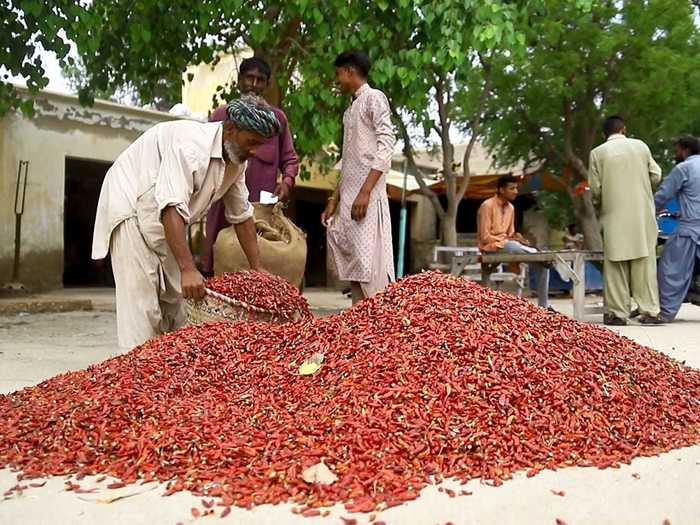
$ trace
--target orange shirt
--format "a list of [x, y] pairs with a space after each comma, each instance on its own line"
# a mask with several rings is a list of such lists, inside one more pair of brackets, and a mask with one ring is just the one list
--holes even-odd
[[509, 202], [496, 195], [482, 203], [478, 211], [477, 224], [477, 230], [479, 249], [483, 252], [491, 252], [499, 250], [505, 246], [505, 242], [513, 236], [515, 232], [514, 222], [515, 218], [515, 213], [514, 206]]

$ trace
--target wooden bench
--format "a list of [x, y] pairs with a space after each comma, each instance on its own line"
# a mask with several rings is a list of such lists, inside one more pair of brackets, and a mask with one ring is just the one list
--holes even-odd
[[563, 263], [556, 266], [567, 274], [561, 278], [573, 280], [573, 314], [575, 319], [584, 320], [586, 315], [600, 314], [604, 311], [602, 306], [594, 305], [586, 305], [585, 298], [586, 286], [585, 265], [586, 261], [603, 261], [603, 252], [569, 250], [561, 251], [545, 251], [529, 254], [516, 254], [504, 253], [482, 254], [476, 249], [461, 248], [437, 247], [435, 254], [439, 248], [452, 253], [450, 272], [454, 275], [463, 275], [460, 270], [481, 263], [482, 284], [489, 282], [493, 269], [499, 265], [515, 262], [520, 263], [542, 263], [552, 265], [556, 263]]
[[[499, 263], [493, 264], [481, 264], [479, 258], [482, 254], [477, 247], [451, 246], [435, 246], [433, 253], [433, 262], [429, 268], [451, 273], [455, 276], [463, 276], [472, 280], [479, 280], [483, 284], [494, 283], [498, 289], [505, 282], [514, 282], [517, 286], [517, 295], [521, 296], [527, 281], [527, 272], [524, 266], [519, 273], [507, 272], [503, 270], [503, 265]], [[440, 263], [440, 255], [447, 255], [451, 257], [450, 263]]]

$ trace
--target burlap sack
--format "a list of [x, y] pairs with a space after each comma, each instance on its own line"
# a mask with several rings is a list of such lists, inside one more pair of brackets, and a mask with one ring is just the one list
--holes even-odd
[[[255, 219], [262, 265], [264, 269], [273, 274], [284, 278], [297, 287], [301, 289], [305, 268], [307, 252], [306, 234], [284, 215], [280, 204], [272, 205], [266, 205], [255, 203]], [[229, 227], [221, 231], [214, 246], [214, 270], [216, 274], [227, 272], [234, 272], [248, 269], [248, 263], [239, 243], [233, 227]]]

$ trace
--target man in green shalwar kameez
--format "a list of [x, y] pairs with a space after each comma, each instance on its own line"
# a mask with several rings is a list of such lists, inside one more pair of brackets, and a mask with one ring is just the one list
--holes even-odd
[[620, 116], [608, 117], [604, 124], [606, 142], [591, 151], [589, 166], [589, 183], [594, 200], [600, 204], [600, 218], [602, 223], [604, 240], [604, 295], [606, 306], [605, 323], [611, 325], [625, 325], [630, 314], [632, 297], [638, 305], [641, 324], [660, 324], [659, 313], [659, 298], [656, 273], [656, 246], [658, 233], [652, 187], [660, 181], [662, 171], [654, 160], [647, 145], [642, 141], [626, 137], [625, 123]]

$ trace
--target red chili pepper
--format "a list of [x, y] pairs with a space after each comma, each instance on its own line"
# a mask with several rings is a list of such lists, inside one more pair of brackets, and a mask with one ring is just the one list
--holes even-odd
[[208, 279], [206, 283], [207, 288], [237, 301], [289, 318], [298, 315], [310, 319], [311, 314], [307, 300], [299, 293], [298, 289], [281, 277], [263, 272], [243, 271], [232, 273], [225, 273]]
[[[132, 351], [83, 370], [61, 374], [34, 387], [0, 397], [0, 468], [10, 467], [24, 477], [99, 475], [121, 480], [108, 488], [152, 480], [167, 483], [165, 494], [186, 490], [203, 499], [204, 514], [211, 514], [210, 503], [228, 508], [287, 503], [298, 513], [326, 514], [327, 508], [341, 502], [349, 512], [374, 512], [417, 499], [423, 488], [449, 479], [462, 484], [476, 478], [496, 486], [517, 474], [577, 465], [612, 467], [645, 456], [700, 443], [700, 372], [600, 327], [588, 325], [542, 310], [522, 299], [463, 280], [429, 272], [406, 278], [339, 315], [278, 325], [258, 322], [217, 322], [188, 327], [157, 337]], [[303, 481], [304, 471], [322, 462], [338, 479], [328, 486]], [[299, 306], [284, 287], [272, 288], [259, 285], [271, 293], [256, 304]], [[317, 352], [325, 357], [314, 375], [300, 376], [299, 365]], [[67, 490], [78, 492], [82, 488], [69, 480]]]

